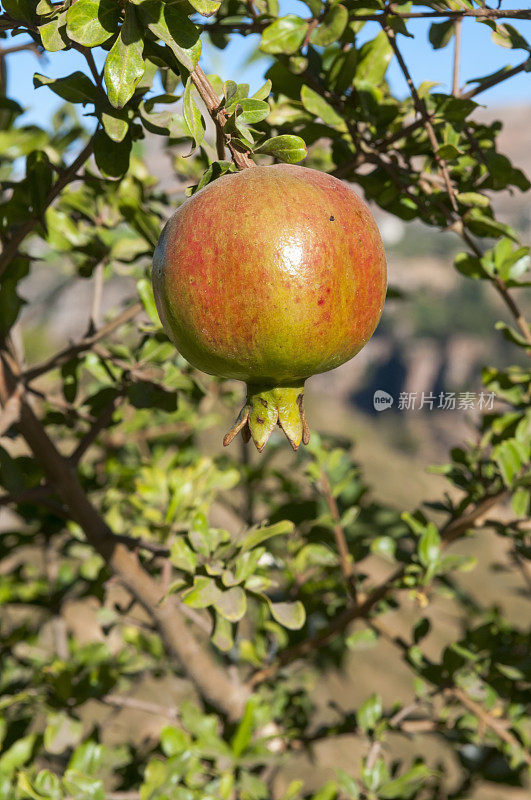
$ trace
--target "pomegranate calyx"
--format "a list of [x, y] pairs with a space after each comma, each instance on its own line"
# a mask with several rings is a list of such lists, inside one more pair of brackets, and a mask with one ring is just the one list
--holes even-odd
[[310, 431], [306, 421], [303, 402], [304, 392], [304, 382], [296, 386], [269, 387], [248, 385], [247, 390], [247, 401], [231, 431], [225, 436], [223, 442], [224, 446], [229, 445], [237, 434], [241, 432], [243, 440], [247, 442], [252, 439], [258, 451], [262, 452], [275, 426], [279, 425], [284, 432], [293, 449], [297, 450], [301, 443], [308, 444], [310, 437]]

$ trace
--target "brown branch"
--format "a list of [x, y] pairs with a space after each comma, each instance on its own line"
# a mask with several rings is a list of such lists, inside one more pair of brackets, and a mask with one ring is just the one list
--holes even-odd
[[33, 52], [36, 56], [40, 57], [43, 55], [43, 51], [34, 41], [5, 48], [0, 48], [0, 58], [4, 57], [11, 54], [23, 51], [29, 51]]
[[[39, 222], [40, 216], [31, 214], [28, 218], [10, 237], [7, 241], [0, 255], [0, 277], [18, 252], [20, 245], [26, 237], [32, 232], [34, 228]], [[69, 167], [65, 168], [47, 195], [44, 206], [48, 207], [56, 198], [65, 186], [75, 178], [77, 172], [90, 156], [92, 154], [94, 137], [91, 137], [88, 142], [76, 158]]]
[[196, 66], [191, 75], [193, 81], [216, 127], [217, 144], [218, 158], [223, 149], [221, 146], [221, 137], [231, 153], [232, 160], [239, 169], [248, 168], [254, 166], [249, 150], [243, 152], [239, 150], [229, 134], [225, 133], [224, 129], [226, 121], [226, 116], [224, 111], [220, 106], [220, 101], [207, 77], [200, 67]]
[[470, 99], [492, 87], [525, 70], [531, 62], [531, 56], [520, 64], [508, 70], [502, 74], [494, 75], [489, 78], [484, 80], [480, 85], [475, 88], [465, 92], [461, 91], [458, 95], [463, 99]]
[[30, 487], [21, 491], [17, 494], [6, 494], [0, 495], [0, 506], [4, 506], [9, 505], [27, 502], [38, 502], [48, 498], [51, 493], [51, 488], [46, 485], [39, 485], [41, 486]]
[[20, 413], [20, 389], [12, 394], [2, 408], [0, 415], [0, 439], [12, 426], [12, 425], [18, 421]]
[[78, 342], [70, 345], [39, 364], [27, 370], [21, 374], [21, 378], [25, 383], [29, 383], [48, 371], [60, 367], [76, 355], [89, 349], [97, 342], [104, 338], [121, 326], [134, 318], [142, 309], [142, 304], [137, 302], [128, 307], [113, 319], [94, 333], [89, 333]]
[[517, 738], [508, 730], [510, 722], [499, 717], [496, 717], [490, 713], [481, 705], [468, 696], [468, 694], [458, 687], [453, 687], [445, 690], [444, 693], [447, 697], [454, 697], [472, 713], [485, 726], [490, 729], [501, 739], [511, 747], [522, 752], [522, 757], [528, 765], [531, 765], [531, 755]]
[[77, 464], [102, 431], [110, 425], [114, 412], [123, 398], [122, 396], [118, 396], [110, 401], [102, 410], [88, 431], [80, 439], [75, 449], [70, 456], [69, 460], [72, 465]]
[[98, 699], [103, 703], [118, 708], [125, 708], [143, 711], [160, 717], [164, 717], [176, 721], [180, 719], [176, 708], [166, 705], [165, 706], [146, 701], [133, 697], [107, 694]]
[[410, 91], [417, 113], [422, 117], [429, 140], [433, 150], [435, 160], [444, 179], [448, 194], [454, 211], [458, 212], [458, 205], [455, 191], [451, 182], [449, 171], [445, 160], [439, 156], [438, 152], [439, 144], [428, 111], [424, 102], [419, 95], [415, 86], [408, 68], [397, 43], [395, 33], [386, 22], [382, 22], [382, 27], [385, 32], [396, 57]]
[[[531, 11], [524, 9], [484, 9], [436, 10], [428, 12], [398, 12], [390, 5], [384, 12], [369, 14], [361, 14], [354, 12], [351, 16], [351, 21], [358, 21], [381, 22], [391, 17], [407, 20], [412, 19], [433, 19], [442, 18], [459, 20], [465, 17], [484, 19], [520, 19], [527, 20], [531, 19]], [[223, 19], [198, 26], [205, 32], [212, 31], [237, 32], [243, 35], [248, 35], [254, 33], [260, 33], [270, 24], [270, 20], [253, 18], [252, 22], [245, 22], [224, 24]], [[304, 20], [310, 24], [314, 17], [309, 17]]]
[[[209, 703], [232, 719], [238, 718], [242, 711], [249, 693], [243, 685], [231, 680], [205, 647], [196, 640], [175, 603], [169, 598], [165, 598], [159, 586], [134, 555], [122, 544], [117, 542], [112, 532], [86, 495], [75, 472], [59, 452], [36, 416], [27, 399], [22, 397], [19, 429], [50, 482], [68, 510], [71, 517], [82, 528], [89, 543], [102, 557], [111, 571], [122, 581], [129, 591], [154, 620], [169, 653], [178, 660], [183, 670], [199, 692]], [[8, 357], [3, 353], [0, 360], [0, 398], [5, 402], [16, 388], [18, 376], [12, 372]]]
[[92, 329], [93, 330], [97, 329], [100, 323], [100, 318], [101, 306], [103, 295], [104, 273], [104, 264], [101, 260], [96, 266], [93, 273], [93, 292], [89, 323]]

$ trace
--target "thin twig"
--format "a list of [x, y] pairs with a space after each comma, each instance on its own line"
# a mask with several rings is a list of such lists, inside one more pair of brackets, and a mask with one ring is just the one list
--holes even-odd
[[89, 349], [97, 342], [107, 336], [115, 330], [131, 320], [142, 310], [142, 304], [137, 302], [129, 306], [116, 317], [103, 326], [98, 330], [85, 336], [78, 342], [70, 345], [39, 364], [29, 369], [20, 376], [25, 383], [31, 382], [43, 374], [53, 369], [60, 367], [76, 355]]
[[[242, 169], [254, 166], [249, 150], [243, 152], [237, 148], [230, 135], [224, 132], [224, 128], [226, 120], [225, 112], [220, 107], [220, 101], [209, 80], [201, 68], [197, 65], [191, 73], [191, 77], [216, 127], [217, 133], [217, 137], [223, 136], [224, 142], [230, 151], [232, 159], [238, 168]], [[217, 138], [218, 143], [217, 147], [218, 157], [222, 150], [219, 138]]]
[[452, 86], [452, 93], [455, 97], [459, 96], [459, 75], [460, 59], [461, 45], [462, 23], [462, 18], [458, 18], [455, 24], [455, 33], [454, 52], [453, 63]]
[[100, 321], [101, 305], [103, 294], [104, 272], [104, 264], [101, 260], [95, 267], [93, 275], [93, 293], [89, 324], [92, 332], [99, 327]]
[[176, 721], [179, 719], [177, 709], [168, 705], [160, 705], [155, 703], [142, 700], [138, 698], [119, 695], [107, 694], [98, 699], [107, 705], [119, 708], [125, 708], [138, 710], [161, 717]]
[[29, 51], [33, 52], [36, 56], [40, 57], [43, 55], [43, 51], [34, 41], [5, 48], [0, 48], [0, 57], [2, 57], [15, 53], [23, 51]]
[[120, 396], [113, 399], [104, 407], [95, 420], [93, 424], [85, 434], [80, 439], [75, 449], [70, 456], [69, 460], [72, 465], [78, 464], [81, 458], [96, 439], [100, 433], [110, 425], [114, 412], [123, 398]]
[[531, 755], [522, 744], [508, 729], [510, 726], [510, 722], [500, 717], [497, 717], [488, 712], [483, 706], [474, 700], [463, 690], [457, 687], [445, 689], [444, 694], [448, 697], [454, 697], [471, 712], [481, 722], [507, 744], [511, 747], [521, 752], [523, 760], [529, 765], [531, 765]]
[[346, 538], [344, 529], [341, 523], [341, 519], [336, 500], [332, 492], [328, 477], [323, 470], [320, 481], [323, 495], [327, 503], [333, 522], [333, 530], [340, 561], [341, 571], [348, 591], [355, 601], [356, 597], [356, 587], [353, 578], [353, 565]]
[[0, 438], [18, 421], [20, 413], [20, 389], [17, 389], [10, 397], [2, 408], [0, 415]]
[[494, 75], [484, 80], [475, 88], [465, 92], [461, 90], [459, 96], [463, 99], [470, 99], [517, 74], [527, 69], [531, 62], [531, 56], [527, 60], [502, 73]]

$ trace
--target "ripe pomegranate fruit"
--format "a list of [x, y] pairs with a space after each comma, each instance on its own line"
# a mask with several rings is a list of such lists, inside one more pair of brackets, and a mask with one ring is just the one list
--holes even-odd
[[333, 176], [298, 165], [257, 166], [221, 177], [186, 200], [166, 224], [155, 250], [152, 275], [155, 299], [163, 327], [185, 359], [206, 373], [247, 382], [247, 401], [231, 431], [223, 438], [226, 446], [239, 431], [261, 451], [277, 423], [282, 428], [294, 449], [310, 438], [302, 404], [305, 378], [329, 370], [351, 359], [368, 342], [381, 316], [386, 289], [386, 264], [383, 246], [374, 218], [363, 201], [352, 190]]

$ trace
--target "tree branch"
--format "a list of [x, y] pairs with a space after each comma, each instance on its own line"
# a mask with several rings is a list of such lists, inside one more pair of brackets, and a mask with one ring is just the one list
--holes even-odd
[[224, 111], [220, 106], [220, 102], [218, 97], [207, 77], [200, 67], [196, 66], [191, 75], [193, 81], [216, 127], [217, 145], [218, 158], [225, 148], [221, 144], [222, 141], [228, 148], [235, 165], [240, 169], [248, 168], [254, 166], [252, 159], [249, 154], [250, 151], [243, 152], [238, 149], [229, 134], [225, 133], [224, 128], [226, 121], [226, 116]]
[[27, 370], [20, 376], [24, 383], [29, 383], [48, 371], [60, 367], [74, 356], [91, 348], [94, 344], [107, 336], [115, 330], [131, 320], [142, 310], [142, 304], [137, 302], [128, 307], [112, 320], [93, 333], [89, 333], [78, 342], [70, 345], [39, 364]]
[[[122, 544], [117, 542], [113, 533], [86, 496], [77, 476], [66, 459], [61, 456], [24, 396], [21, 400], [19, 429], [47, 477], [49, 483], [61, 498], [73, 520], [80, 525], [89, 543], [103, 558], [112, 572], [123, 582], [130, 592], [154, 620], [169, 653], [178, 660], [183, 670], [202, 696], [211, 704], [232, 719], [239, 718], [248, 696], [248, 691], [244, 686], [229, 679], [223, 668], [219, 666], [208, 651], [195, 639], [178, 608], [171, 598], [166, 598], [154, 579], [143, 568], [136, 557]], [[13, 372], [6, 354], [2, 353], [0, 360], [0, 399], [5, 403], [17, 386], [17, 376]]]
[[107, 694], [97, 699], [103, 703], [118, 708], [126, 708], [143, 711], [161, 717], [165, 717], [176, 722], [180, 719], [176, 708], [168, 706], [164, 706], [132, 697]]
[[531, 765], [531, 756], [518, 739], [508, 730], [510, 723], [502, 718], [494, 716], [490, 713], [481, 705], [475, 701], [464, 691], [456, 686], [445, 690], [444, 693], [447, 697], [452, 697], [456, 699], [470, 711], [481, 722], [488, 728], [489, 728], [501, 739], [512, 748], [516, 749], [521, 752], [523, 760], [529, 765]]

